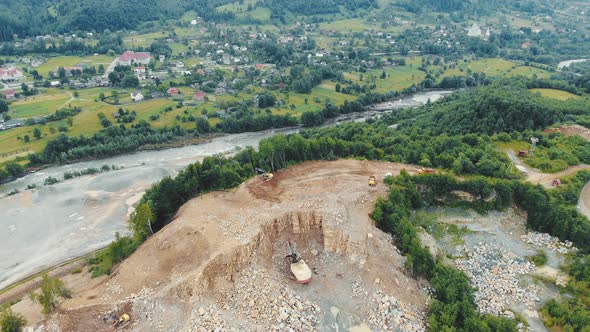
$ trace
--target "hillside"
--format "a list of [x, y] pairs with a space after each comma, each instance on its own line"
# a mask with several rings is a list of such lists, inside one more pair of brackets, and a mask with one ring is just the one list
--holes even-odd
[[[58, 314], [53, 316], [45, 325], [57, 326], [66, 331], [111, 330], [101, 318], [109, 313], [126, 311], [132, 318], [132, 330], [144, 331], [153, 329], [187, 331], [211, 330], [221, 326], [228, 331], [257, 330], [263, 327], [275, 330], [290, 328], [307, 331], [337, 326], [344, 331], [359, 325], [377, 328], [403, 326], [406, 331], [422, 330], [424, 325], [425, 297], [418, 282], [407, 275], [403, 265], [404, 259], [390, 242], [390, 238], [375, 227], [368, 215], [372, 210], [375, 199], [386, 195], [387, 187], [382, 183], [375, 188], [366, 186], [369, 174], [399, 173], [402, 167], [416, 173], [414, 166], [380, 162], [343, 160], [332, 162], [310, 162], [279, 172], [269, 183], [254, 177], [232, 192], [213, 192], [191, 200], [182, 207], [174, 221], [151, 238], [97, 286], [78, 290], [74, 298], [63, 303]], [[314, 271], [312, 283], [300, 285], [289, 279], [285, 260], [287, 240], [293, 240], [299, 252]]]

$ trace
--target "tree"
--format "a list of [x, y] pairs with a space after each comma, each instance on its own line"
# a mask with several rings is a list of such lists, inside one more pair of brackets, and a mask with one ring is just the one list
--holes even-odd
[[104, 101], [106, 97], [105, 96], [104, 92], [100, 92], [99, 95], [99, 99], [100, 101]]
[[58, 278], [54, 278], [50, 277], [45, 273], [43, 276], [41, 287], [41, 294], [31, 293], [30, 297], [32, 300], [37, 302], [43, 306], [43, 313], [48, 314], [54, 311], [57, 307], [60, 298], [71, 298], [71, 291], [65, 287], [64, 283]]
[[33, 132], [33, 136], [37, 139], [40, 139], [42, 134], [41, 130], [39, 128], [35, 128]]
[[8, 112], [9, 108], [7, 103], [3, 100], [0, 100], [0, 113], [3, 113]]
[[129, 74], [125, 76], [122, 82], [122, 86], [125, 88], [132, 87], [138, 87], [139, 85], [139, 79], [133, 74]]
[[22, 329], [26, 324], [26, 319], [21, 315], [17, 313], [13, 313], [10, 307], [0, 311], [0, 332], [18, 332], [22, 331]]
[[107, 128], [111, 126], [112, 124], [112, 122], [106, 118], [102, 118], [100, 124], [101, 122], [101, 125], [105, 128]]
[[22, 91], [25, 96], [28, 96], [30, 92], [28, 85], [26, 83], [22, 83], [21, 86]]
[[27, 133], [23, 138], [24, 142], [26, 143], [30, 142], [30, 137]]
[[387, 76], [387, 75], [385, 71], [382, 71], [381, 75], [381, 79], [385, 79]]
[[341, 86], [338, 82], [335, 86], [335, 92], [338, 92], [338, 94], [341, 90]]
[[135, 240], [139, 243], [142, 243], [148, 236], [153, 235], [154, 231], [151, 224], [156, 222], [156, 217], [152, 210], [151, 202], [147, 202], [138, 206], [138, 207], [132, 215], [130, 219], [131, 228], [132, 228]]

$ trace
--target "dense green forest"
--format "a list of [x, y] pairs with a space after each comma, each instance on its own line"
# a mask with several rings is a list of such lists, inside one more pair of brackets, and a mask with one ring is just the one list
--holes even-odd
[[552, 3], [548, 1], [535, 1], [527, 0], [523, 1], [505, 0], [428, 0], [405, 0], [397, 2], [393, 2], [391, 6], [398, 6], [406, 9], [411, 12], [420, 13], [430, 11], [452, 13], [456, 15], [471, 15], [475, 14], [482, 15], [489, 14], [501, 10], [516, 10], [536, 14], [551, 14], [553, 11]]
[[185, 0], [160, 1], [156, 0], [137, 1], [129, 0], [108, 0], [104, 1], [92, 0], [76, 0], [72, 1], [54, 0], [34, 0], [13, 1], [1, 0], [0, 5], [0, 41], [11, 40], [15, 34], [22, 38], [28, 36], [43, 35], [47, 33], [71, 33], [77, 31], [90, 31], [103, 32], [106, 28], [113, 31], [121, 29], [133, 29], [143, 22], [169, 18], [177, 18], [194, 5], [198, 5]]
[[561, 101], [546, 98], [528, 91], [526, 80], [518, 79], [501, 79], [490, 85], [458, 94], [454, 94], [437, 103], [418, 109], [410, 109], [392, 115], [386, 120], [390, 123], [398, 123], [406, 130], [420, 128], [434, 134], [446, 133], [450, 135], [470, 133], [482, 133], [490, 135], [495, 133], [543, 129], [557, 122], [568, 121], [575, 121], [579, 116], [587, 114], [590, 107], [590, 103], [588, 99]]

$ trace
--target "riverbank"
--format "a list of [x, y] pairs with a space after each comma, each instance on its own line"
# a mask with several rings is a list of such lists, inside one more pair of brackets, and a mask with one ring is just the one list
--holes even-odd
[[[71, 164], [48, 167], [0, 187], [0, 194], [18, 190], [18, 194], [0, 199], [0, 289], [47, 268], [104, 247], [114, 239], [116, 232], [124, 234], [128, 231], [126, 221], [146, 189], [154, 183], [167, 176], [173, 176], [191, 163], [216, 154], [230, 154], [248, 146], [257, 147], [260, 140], [280, 133], [287, 134], [297, 132], [299, 128], [287, 128], [252, 133], [230, 134], [208, 139], [200, 144], [140, 152], [97, 160], [92, 160]], [[99, 168], [104, 164], [116, 166], [117, 170], [72, 179], [49, 186], [42, 186], [46, 177], [62, 179], [65, 172], [75, 172], [90, 168]], [[402, 108], [415, 106], [422, 101], [426, 103], [432, 91], [406, 97], [397, 107]], [[344, 121], [355, 121], [349, 113], [338, 118]], [[372, 115], [374, 111], [355, 113], [361, 118]], [[29, 186], [37, 186], [32, 190], [23, 190]]]

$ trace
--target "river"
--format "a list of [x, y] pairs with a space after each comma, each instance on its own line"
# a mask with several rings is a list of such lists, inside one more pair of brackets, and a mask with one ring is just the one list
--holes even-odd
[[[113, 240], [116, 233], [128, 234], [126, 220], [145, 190], [152, 184], [167, 176], [174, 176], [189, 164], [215, 154], [229, 154], [247, 146], [257, 147], [260, 140], [279, 133], [293, 133], [299, 130], [294, 128], [250, 133], [233, 134], [215, 138], [206, 143], [184, 147], [142, 152], [98, 160], [46, 168], [0, 187], [0, 197], [16, 189], [20, 193], [0, 199], [0, 289], [39, 271], [106, 246]], [[380, 112], [422, 105], [429, 100], [434, 102], [452, 91], [430, 91], [416, 94], [393, 102], [376, 105]], [[50, 176], [62, 180], [64, 172], [79, 171], [92, 167], [99, 168], [104, 164], [116, 166], [117, 170], [66, 180], [50, 186], [43, 186], [44, 179]], [[364, 113], [352, 114], [341, 117], [338, 121], [356, 121], [378, 114], [374, 109]], [[37, 185], [35, 190], [25, 190], [26, 186]]]
[[590, 59], [574, 59], [576, 60], [571, 60], [563, 61], [559, 62], [557, 66], [558, 69], [562, 69], [568, 67], [572, 64], [577, 63], [588, 61], [590, 60]]

